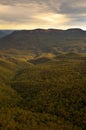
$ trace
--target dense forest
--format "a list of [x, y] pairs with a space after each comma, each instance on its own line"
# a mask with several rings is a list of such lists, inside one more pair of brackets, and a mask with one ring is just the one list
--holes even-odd
[[83, 56], [78, 55], [78, 54], [69, 53], [67, 54], [60, 54], [55, 57], [50, 59], [45, 57], [37, 58], [32, 60], [24, 61], [20, 61], [16, 59], [10, 59], [0, 58], [0, 130], [37, 130], [35, 129], [42, 130], [85, 130], [86, 126], [86, 67], [86, 59], [85, 55]]
[[[76, 33], [77, 30], [67, 30], [64, 36], [67, 38], [61, 39], [63, 38], [58, 36], [58, 30], [54, 30], [53, 34], [49, 29], [49, 34], [45, 34], [44, 30], [36, 30], [28, 33], [24, 31], [14, 32], [12, 34], [0, 39], [0, 130], [85, 130], [86, 128], [86, 51], [85, 32], [79, 29], [79, 33]], [[68, 42], [67, 34], [72, 32]], [[37, 42], [37, 36], [38, 34], [41, 39]], [[46, 47], [45, 41], [48, 42], [46, 50]], [[60, 38], [59, 43], [57, 42], [58, 37]], [[33, 43], [30, 47], [30, 42]], [[74, 31], [76, 34], [72, 35]], [[81, 34], [82, 38], [78, 36]], [[26, 39], [29, 37], [31, 39]], [[55, 43], [57, 45], [55, 48]], [[54, 43], [51, 42], [54, 40]], [[42, 41], [41, 44], [39, 41]], [[62, 31], [60, 30], [62, 35]], [[47, 38], [51, 38], [51, 40]], [[38, 45], [42, 45], [39, 47]], [[57, 39], [55, 37], [57, 36]], [[67, 40], [67, 45], [66, 43]], [[25, 48], [20, 48], [23, 47]], [[53, 50], [54, 47], [54, 52]]]

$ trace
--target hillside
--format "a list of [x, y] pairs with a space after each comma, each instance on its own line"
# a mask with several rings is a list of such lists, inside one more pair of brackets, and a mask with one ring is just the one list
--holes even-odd
[[41, 56], [32, 60], [25, 61], [12, 58], [7, 59], [3, 58], [0, 58], [0, 114], [0, 128], [1, 130], [5, 129], [7, 130], [9, 129], [14, 130], [18, 129], [19, 130], [23, 129], [24, 130], [33, 130], [37, 129], [42, 130], [58, 130], [56, 129], [63, 130], [73, 130], [85, 130], [86, 123], [85, 122], [86, 117], [85, 115], [86, 111], [85, 107], [86, 101], [86, 86], [85, 88], [86, 80], [86, 68], [85, 70], [86, 62], [86, 56], [81, 55], [72, 53], [68, 53], [66, 54], [58, 54], [57, 57], [50, 58], [48, 57]]
[[57, 30], [49, 29], [50, 30], [36, 29], [38, 30], [16, 31], [11, 34], [0, 39], [0, 130], [86, 130], [86, 32], [82, 30], [78, 29], [61, 30]]
[[84, 31], [80, 29], [74, 29], [62, 30], [50, 29], [46, 30], [42, 29], [38, 29], [34, 30], [28, 30], [16, 31], [12, 33], [12, 34], [1, 39], [0, 40], [0, 49], [7, 49], [11, 48], [9, 49], [25, 50], [34, 51], [35, 53], [42, 52], [51, 52], [55, 54], [56, 54], [60, 52], [70, 52], [85, 53], [86, 51], [86, 31]]

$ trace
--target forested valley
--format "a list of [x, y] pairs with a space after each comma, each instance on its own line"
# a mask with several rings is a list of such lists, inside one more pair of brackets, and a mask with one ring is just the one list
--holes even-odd
[[[24, 43], [24, 41], [19, 41], [18, 48], [12, 47], [10, 35], [3, 38], [1, 38], [0, 43], [0, 100], [0, 130], [85, 130], [86, 128], [86, 64], [85, 41], [85, 36], [83, 43], [78, 46], [78, 42], [75, 42], [76, 46], [70, 44], [67, 51], [67, 45], [66, 50], [60, 49], [65, 47], [61, 44], [61, 48], [54, 46], [58, 49], [52, 50], [53, 46], [46, 50], [42, 46], [40, 50], [34, 48], [35, 44], [30, 48], [33, 50], [27, 49], [19, 49], [20, 43]], [[15, 33], [11, 34], [13, 39], [13, 35], [17, 32], [13, 32]], [[33, 33], [29, 34], [33, 36]], [[55, 36], [57, 35], [55, 31]], [[19, 36], [20, 38], [20, 31]], [[71, 51], [70, 46], [72, 49]], [[38, 36], [38, 31], [37, 34]], [[14, 39], [15, 41], [15, 36]], [[33, 41], [34, 43], [34, 38]], [[65, 43], [66, 45], [66, 40]], [[17, 46], [17, 41], [16, 44]]]

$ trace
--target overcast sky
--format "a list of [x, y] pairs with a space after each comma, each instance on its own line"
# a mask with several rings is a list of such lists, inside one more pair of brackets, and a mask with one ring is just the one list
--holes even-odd
[[85, 30], [86, 30], [86, 0], [0, 0], [0, 29], [27, 29], [44, 28], [55, 28], [59, 29], [76, 28], [81, 28]]

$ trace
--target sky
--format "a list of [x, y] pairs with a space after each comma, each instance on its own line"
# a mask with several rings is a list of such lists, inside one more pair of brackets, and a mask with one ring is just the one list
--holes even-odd
[[45, 29], [52, 28], [61, 29], [76, 28], [80, 28], [86, 30], [86, 0], [0, 0], [0, 29], [28, 29], [45, 28]]

